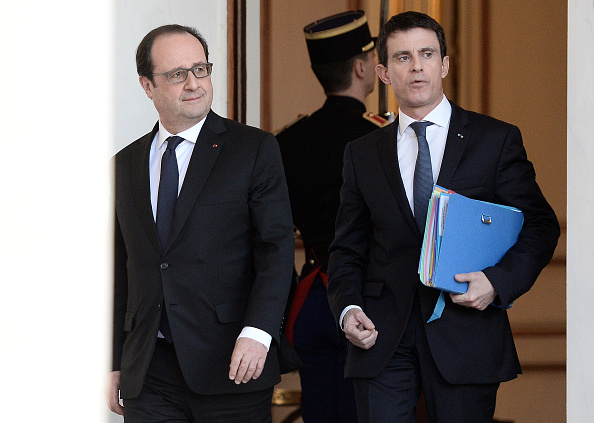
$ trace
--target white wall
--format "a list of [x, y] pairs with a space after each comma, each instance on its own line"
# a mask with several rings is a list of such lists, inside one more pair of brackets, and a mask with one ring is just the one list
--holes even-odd
[[214, 64], [212, 77], [214, 96], [212, 109], [220, 115], [227, 116], [227, 4], [226, 0], [117, 0], [116, 5], [116, 40], [115, 49], [116, 55], [115, 78], [115, 122], [116, 150], [120, 149], [150, 131], [158, 117], [151, 100], [147, 98], [138, 81], [135, 62], [136, 48], [146, 33], [159, 26], [173, 23], [196, 27], [206, 39], [209, 47], [209, 60]]
[[209, 41], [214, 68], [215, 112], [226, 115], [226, 0], [134, 1], [130, 0], [83, 2], [76, 0], [24, 0], [3, 8], [0, 27], [2, 101], [0, 105], [0, 255], [3, 265], [0, 271], [0, 373], [3, 387], [0, 403], [0, 422], [106, 422], [111, 418], [104, 401], [104, 386], [110, 364], [111, 276], [111, 202], [109, 161], [114, 152], [150, 130], [157, 117], [138, 83], [134, 62], [135, 48], [144, 34], [157, 25], [174, 22], [197, 26]]
[[568, 351], [567, 376], [568, 422], [591, 422], [594, 414], [594, 332], [592, 325], [594, 318], [594, 279], [592, 269], [594, 254], [592, 214], [594, 209], [594, 200], [590, 187], [594, 181], [594, 118], [594, 79], [592, 73], [594, 66], [594, 3], [590, 0], [569, 0], [568, 5], [568, 141], [568, 173], [567, 177], [568, 199], [567, 306], [567, 335]]
[[107, 418], [103, 389], [108, 366], [111, 256], [109, 246], [112, 230], [108, 219], [111, 214], [108, 165], [113, 143], [113, 1], [100, 1], [90, 4], [74, 0], [56, 0], [49, 2], [25, 0], [3, 6], [0, 27], [0, 82], [2, 89], [0, 108], [0, 256], [2, 263], [0, 270], [0, 375], [1, 381], [0, 422], [105, 422]]

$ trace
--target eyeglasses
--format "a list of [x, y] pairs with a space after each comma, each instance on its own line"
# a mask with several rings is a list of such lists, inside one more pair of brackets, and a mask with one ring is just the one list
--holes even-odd
[[203, 78], [211, 75], [213, 63], [201, 63], [191, 68], [179, 68], [168, 72], [162, 73], [157, 73], [149, 74], [154, 76], [158, 75], [162, 75], [166, 76], [169, 83], [175, 84], [185, 82], [187, 78], [189, 70], [193, 73], [196, 78]]

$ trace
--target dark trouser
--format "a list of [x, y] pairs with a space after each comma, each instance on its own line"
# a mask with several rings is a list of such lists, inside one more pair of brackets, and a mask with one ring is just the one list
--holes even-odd
[[426, 338], [418, 298], [416, 298], [411, 315], [401, 342], [385, 370], [374, 379], [354, 379], [358, 413], [360, 423], [412, 423], [416, 421], [415, 408], [422, 389], [425, 396], [429, 421], [433, 423], [491, 423], [494, 414], [497, 390], [500, 384], [453, 385], [445, 381], [434, 363]]
[[336, 325], [328, 303], [326, 288], [319, 275], [314, 282], [305, 302], [298, 315], [295, 326], [294, 346], [303, 363], [300, 373], [302, 390], [301, 405], [302, 416], [305, 423], [344, 423], [357, 421], [354, 392], [351, 380], [344, 379], [344, 363], [346, 355], [346, 340], [338, 337]]
[[152, 360], [140, 396], [136, 398], [124, 400], [124, 419], [126, 423], [160, 423], [177, 422], [200, 423], [204, 422], [231, 423], [271, 423], [270, 408], [273, 388], [249, 393], [233, 394], [200, 395], [193, 392], [186, 384], [177, 361], [174, 347], [163, 340], [158, 340]]

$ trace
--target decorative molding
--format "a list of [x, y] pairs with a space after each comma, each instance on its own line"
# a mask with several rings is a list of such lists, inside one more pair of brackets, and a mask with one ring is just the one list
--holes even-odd
[[227, 83], [228, 87], [227, 102], [227, 113], [229, 118], [246, 124], [246, 37], [246, 0], [227, 0]]
[[235, 78], [234, 69], [235, 71], [235, 62], [234, 39], [235, 36], [234, 31], [235, 25], [234, 0], [227, 0], [227, 64], [226, 62], [227, 70], [227, 116], [232, 116], [234, 108], [234, 97], [233, 90]]
[[566, 336], [567, 332], [565, 327], [553, 326], [525, 326], [518, 328], [513, 328], [512, 330], [514, 338], [525, 337], [541, 337], [562, 336]]
[[260, 57], [261, 64], [260, 69], [260, 127], [265, 130], [271, 131], [271, 102], [270, 95], [271, 73], [271, 38], [270, 0], [260, 0], [260, 40], [261, 42]]
[[523, 372], [542, 372], [546, 371], [553, 372], [566, 372], [567, 367], [565, 363], [521, 363], [521, 367]]
[[481, 112], [484, 114], [489, 114], [490, 104], [490, 80], [489, 76], [491, 57], [490, 39], [489, 35], [490, 31], [490, 17], [489, 0], [482, 0], [482, 7], [481, 42], [482, 46], [481, 51], [482, 81], [481, 94]]

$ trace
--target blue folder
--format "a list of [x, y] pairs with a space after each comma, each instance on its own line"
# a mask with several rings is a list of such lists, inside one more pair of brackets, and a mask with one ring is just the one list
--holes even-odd
[[[425, 284], [449, 293], [460, 294], [467, 292], [468, 283], [454, 280], [454, 274], [480, 271], [498, 263], [509, 249], [515, 244], [523, 224], [523, 213], [515, 208], [471, 199], [436, 186], [441, 191], [437, 196], [435, 191], [430, 204], [427, 226], [436, 229], [425, 233], [425, 241], [430, 242], [430, 237], [437, 237], [431, 245], [436, 245], [432, 254], [423, 254], [419, 266], [428, 265], [431, 269], [428, 275], [421, 276], [421, 281]], [[440, 197], [448, 197], [442, 236], [439, 235], [437, 219], [439, 213], [430, 214], [433, 201], [439, 201]], [[431, 260], [428, 264], [423, 260]], [[435, 218], [434, 222], [428, 221]]]

